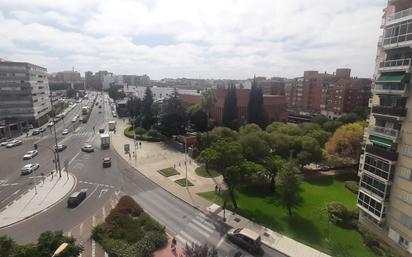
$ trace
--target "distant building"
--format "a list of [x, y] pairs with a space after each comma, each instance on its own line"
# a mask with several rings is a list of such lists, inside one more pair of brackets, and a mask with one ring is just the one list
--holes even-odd
[[16, 62], [7, 61], [3, 62], [0, 62], [0, 120], [4, 120], [7, 122], [12, 122], [19, 121], [32, 124], [34, 126], [38, 126], [42, 125], [48, 121], [51, 108], [49, 96], [50, 92], [47, 76], [47, 69], [36, 65], [24, 62]]
[[51, 91], [62, 91], [62, 92], [68, 89], [84, 90], [85, 88], [85, 80], [82, 78], [80, 73], [76, 71], [64, 71], [62, 72], [53, 73], [49, 75], [48, 74], [49, 87]]
[[273, 78], [269, 79], [258, 77], [256, 81], [257, 86], [261, 88], [264, 95], [285, 95], [285, 80], [282, 78]]

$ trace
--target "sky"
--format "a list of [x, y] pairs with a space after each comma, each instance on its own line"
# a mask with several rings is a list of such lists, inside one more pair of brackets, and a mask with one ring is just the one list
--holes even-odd
[[353, 76], [372, 77], [374, 71], [377, 41], [381, 33], [380, 26], [386, 0], [202, 0], [13, 0], [0, 0], [0, 59], [29, 62], [45, 67], [51, 72], [75, 69], [80, 72], [106, 70], [119, 74], [148, 74], [152, 79], [171, 78], [243, 79], [258, 76], [298, 77], [303, 75], [303, 70], [316, 70], [332, 73], [337, 68], [351, 68]]

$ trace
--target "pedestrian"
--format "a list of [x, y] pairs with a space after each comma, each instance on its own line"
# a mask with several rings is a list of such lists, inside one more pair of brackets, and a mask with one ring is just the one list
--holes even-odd
[[218, 186], [216, 184], [215, 186], [215, 194], [216, 194], [218, 190]]
[[128, 155], [129, 153], [129, 160], [131, 160], [131, 153], [129, 151]]
[[175, 237], [173, 237], [171, 245], [172, 250], [175, 254], [176, 250], [176, 242], [177, 244]]
[[221, 189], [220, 185], [218, 188], [218, 195], [220, 195]]
[[140, 141], [139, 143], [140, 149], [142, 147], [142, 143]]

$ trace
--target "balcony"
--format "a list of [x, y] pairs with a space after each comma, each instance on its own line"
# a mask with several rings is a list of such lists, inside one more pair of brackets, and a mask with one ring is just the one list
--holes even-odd
[[394, 95], [402, 97], [406, 97], [409, 95], [408, 86], [410, 84], [402, 84], [398, 83], [400, 84], [376, 84], [374, 85], [372, 90], [374, 94], [381, 95]]
[[375, 146], [371, 144], [367, 144], [365, 150], [366, 152], [384, 159], [388, 160], [392, 162], [396, 162], [398, 158], [398, 153], [385, 150], [381, 148]]
[[402, 59], [390, 60], [384, 61], [379, 63], [379, 68], [377, 69], [381, 72], [396, 71], [403, 71], [408, 73], [411, 72], [411, 68], [412, 60], [411, 58], [406, 58], [408, 59]]
[[412, 8], [410, 8], [392, 14], [387, 16], [384, 20], [382, 26], [387, 26], [392, 25], [396, 23], [407, 21], [407, 20], [412, 19]]
[[385, 106], [374, 106], [373, 105], [372, 110], [373, 115], [378, 115], [387, 117], [394, 118], [398, 120], [402, 120], [406, 115], [407, 111], [407, 109], [401, 107]]
[[400, 131], [395, 129], [382, 127], [378, 126], [370, 126], [369, 129], [369, 134], [371, 135], [375, 135], [379, 137], [383, 137], [389, 139], [393, 141], [397, 141], [399, 139], [400, 135]]

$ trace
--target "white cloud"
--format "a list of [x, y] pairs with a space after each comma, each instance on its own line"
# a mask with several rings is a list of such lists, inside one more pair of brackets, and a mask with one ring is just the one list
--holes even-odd
[[[354, 75], [372, 77], [377, 38], [380, 32], [379, 25], [385, 0], [313, 0], [309, 1], [297, 0], [282, 1], [278, 0], [152, 0], [91, 0], [63, 0], [59, 1], [39, 0], [1, 0], [0, 8], [0, 57], [23, 58], [30, 62], [37, 62], [52, 71], [74, 67], [79, 71], [105, 69], [120, 73], [146, 73], [154, 78], [170, 77], [245, 78], [253, 75], [298, 77], [307, 69], [333, 72], [336, 67], [351, 67]], [[139, 39], [143, 37], [154, 41], [144, 45]]]

